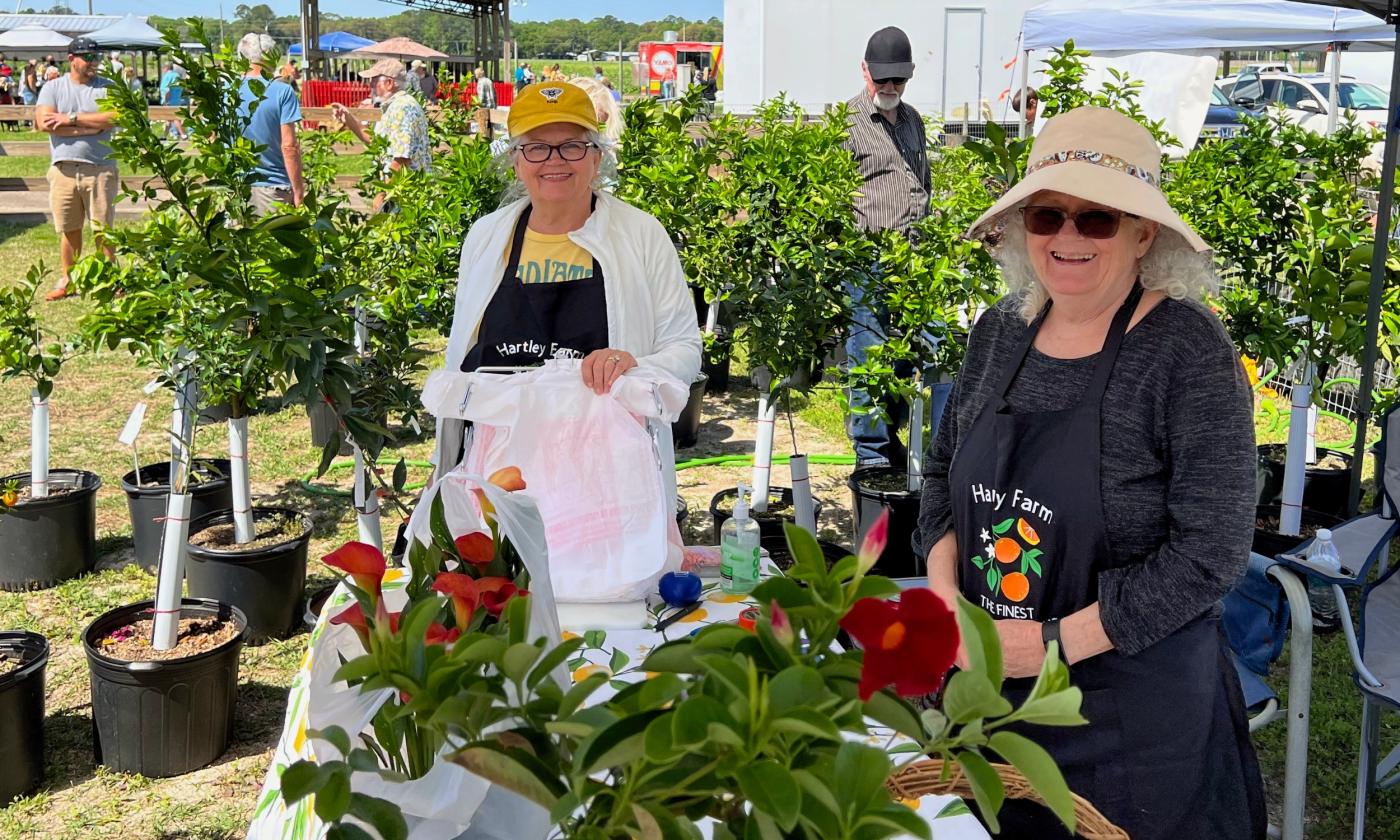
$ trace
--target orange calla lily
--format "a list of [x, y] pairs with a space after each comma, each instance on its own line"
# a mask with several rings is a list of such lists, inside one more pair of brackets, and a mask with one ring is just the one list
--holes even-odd
[[476, 579], [466, 574], [451, 572], [442, 572], [436, 577], [432, 586], [433, 590], [446, 595], [451, 599], [457, 629], [465, 631], [470, 625], [473, 614], [480, 604], [480, 595]]
[[350, 575], [357, 587], [370, 594], [374, 604], [378, 605], [382, 592], [382, 582], [386, 569], [386, 561], [381, 551], [375, 547], [364, 542], [350, 541], [323, 558], [323, 562]]
[[460, 536], [454, 539], [454, 544], [459, 557], [466, 563], [479, 567], [483, 567], [487, 565], [494, 559], [495, 551], [494, 541], [491, 534], [482, 532], [476, 532]]

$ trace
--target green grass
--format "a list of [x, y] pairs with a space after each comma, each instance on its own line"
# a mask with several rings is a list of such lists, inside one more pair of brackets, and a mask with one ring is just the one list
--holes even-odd
[[[593, 78], [595, 66], [601, 66], [616, 88], [619, 82], [619, 64], [616, 60], [592, 62], [546, 59], [524, 59], [531, 64], [531, 69], [535, 72], [537, 80], [541, 77], [543, 68], [557, 63], [565, 75], [571, 77], [579, 76]], [[631, 61], [623, 63], [621, 70], [622, 85], [619, 89], [624, 97], [630, 98], [641, 92], [634, 79]], [[510, 81], [514, 78], [511, 74]]]

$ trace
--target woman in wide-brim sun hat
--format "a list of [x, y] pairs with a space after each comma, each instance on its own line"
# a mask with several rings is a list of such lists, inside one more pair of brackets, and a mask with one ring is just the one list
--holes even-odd
[[[481, 367], [536, 366], [551, 358], [580, 359], [583, 382], [601, 395], [619, 378], [636, 369], [664, 371], [687, 385], [699, 374], [702, 344], [693, 302], [672, 238], [654, 217], [597, 188], [601, 172], [612, 156], [611, 142], [600, 132], [595, 105], [586, 92], [571, 83], [548, 81], [524, 87], [509, 108], [507, 154], [524, 197], [506, 203], [471, 226], [462, 249], [455, 310], [446, 355], [449, 370], [473, 371]], [[655, 426], [669, 499], [675, 494], [674, 454], [669, 423]], [[443, 472], [456, 460], [438, 465]]]
[[[1005, 652], [1006, 697], [1023, 701], [1052, 643], [1069, 665], [1072, 683], [1084, 691], [1084, 727], [1038, 728], [1031, 735], [1056, 760], [1071, 787], [1137, 840], [1253, 840], [1264, 837], [1265, 817], [1259, 771], [1248, 733], [1240, 686], [1220, 629], [1218, 603], [1245, 571], [1251, 546], [1255, 499], [1254, 434], [1249, 383], [1222, 324], [1200, 299], [1215, 284], [1208, 246], [1172, 209], [1160, 189], [1160, 150], [1147, 129], [1116, 111], [1085, 107], [1050, 118], [1033, 144], [1025, 177], [972, 225], [969, 236], [999, 235], [994, 251], [1011, 292], [978, 321], [937, 438], [921, 500], [920, 539], [928, 557], [930, 586], [951, 602], [959, 594], [994, 617]], [[1066, 835], [1047, 810], [1015, 799], [1002, 812], [1003, 837], [1045, 838]]]

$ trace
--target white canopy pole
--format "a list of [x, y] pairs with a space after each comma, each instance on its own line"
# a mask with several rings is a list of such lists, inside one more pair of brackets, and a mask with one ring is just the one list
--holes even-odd
[[1339, 118], [1338, 110], [1340, 78], [1340, 65], [1342, 44], [1334, 42], [1329, 45], [1331, 57], [1330, 79], [1328, 101], [1327, 126], [1326, 132], [1329, 136], [1335, 133]]

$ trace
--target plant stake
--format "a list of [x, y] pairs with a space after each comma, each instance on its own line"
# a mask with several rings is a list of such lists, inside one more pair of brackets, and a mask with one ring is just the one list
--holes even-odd
[[795, 521], [798, 526], [816, 534], [816, 524], [813, 498], [808, 473], [808, 462], [806, 454], [792, 454], [789, 463], [793, 494]]
[[155, 650], [169, 650], [176, 647], [184, 572], [185, 548], [189, 532], [189, 522], [193, 499], [188, 486], [189, 472], [192, 460], [191, 440], [195, 419], [197, 384], [189, 367], [184, 367], [180, 373], [172, 413], [172, 454], [170, 474], [170, 491], [164, 520], [153, 623], [152, 646]]
[[769, 494], [773, 437], [777, 406], [773, 400], [770, 388], [771, 375], [766, 368], [760, 368], [755, 374], [759, 392], [757, 427], [755, 446], [754, 464], [752, 476], [753, 492], [751, 508], [754, 512], [766, 512]]
[[31, 419], [31, 479], [30, 490], [32, 498], [43, 498], [48, 496], [49, 457], [49, 407], [47, 399], [41, 396], [36, 388], [31, 395], [32, 408]]
[[1299, 535], [1301, 527], [1301, 517], [1306, 467], [1306, 455], [1309, 450], [1309, 423], [1311, 400], [1311, 386], [1315, 370], [1313, 363], [1307, 362], [1292, 389], [1290, 421], [1281, 504], [1279, 533], [1286, 535]]
[[[366, 465], [363, 451], [360, 445], [352, 439], [354, 463], [354, 482], [353, 501], [357, 516], [357, 529], [359, 541], [371, 545], [382, 551], [383, 543], [378, 496], [373, 485], [373, 479]], [[362, 357], [368, 354], [369, 334], [367, 319], [362, 306], [357, 303], [355, 310], [355, 321], [354, 342], [357, 353]]]

